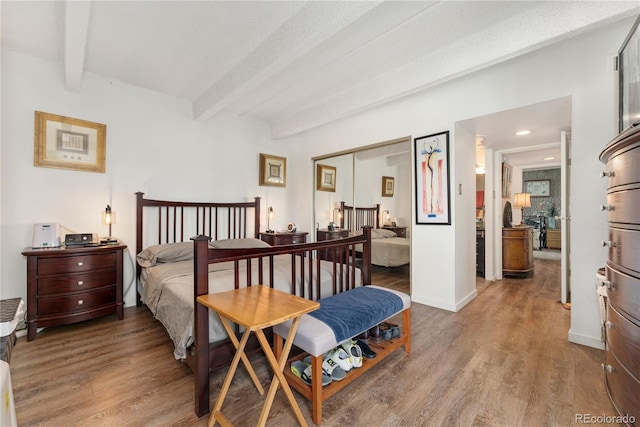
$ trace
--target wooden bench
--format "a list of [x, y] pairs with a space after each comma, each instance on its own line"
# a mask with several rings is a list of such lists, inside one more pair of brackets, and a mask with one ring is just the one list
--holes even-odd
[[[348, 372], [346, 378], [340, 381], [333, 381], [326, 386], [322, 387], [322, 372], [323, 354], [338, 346], [343, 340], [337, 339], [333, 330], [311, 314], [303, 315], [293, 344], [305, 352], [289, 359], [285, 368], [285, 375], [290, 386], [312, 402], [312, 416], [314, 424], [319, 425], [322, 419], [322, 405], [324, 401], [332, 396], [379, 363], [396, 350], [403, 346], [406, 353], [411, 352], [410, 325], [410, 297], [404, 293], [376, 286], [370, 285], [363, 288], [375, 289], [386, 291], [396, 295], [402, 300], [402, 308], [389, 315], [388, 312], [384, 315], [363, 305], [359, 307], [354, 306], [353, 300], [347, 300], [348, 294], [356, 289], [330, 297], [334, 303], [344, 301], [347, 308], [352, 309], [369, 309], [366, 321], [358, 320], [351, 325], [350, 332], [357, 331], [347, 338], [352, 338], [374, 327], [380, 323], [397, 314], [402, 313], [402, 324], [400, 336], [391, 340], [370, 341], [369, 345], [378, 355], [372, 359], [364, 358], [362, 367], [353, 369]], [[302, 359], [308, 355], [311, 355], [312, 378], [310, 386], [291, 372], [290, 365], [293, 361]], [[278, 358], [284, 346], [284, 338], [288, 333], [290, 322], [274, 326], [274, 352]], [[324, 300], [320, 300], [321, 307], [315, 314], [322, 314]]]

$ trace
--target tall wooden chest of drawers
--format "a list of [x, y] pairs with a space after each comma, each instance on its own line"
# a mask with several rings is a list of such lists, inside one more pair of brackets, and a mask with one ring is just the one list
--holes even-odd
[[608, 166], [602, 176], [608, 179], [607, 203], [600, 208], [607, 214], [609, 230], [608, 240], [603, 242], [603, 246], [608, 247], [608, 258], [606, 266], [607, 308], [607, 351], [606, 362], [604, 366], [606, 387], [611, 401], [622, 416], [633, 416], [636, 424], [640, 418], [640, 256], [640, 183], [640, 124], [636, 124], [622, 133], [605, 147], [600, 156], [600, 160]]
[[63, 325], [83, 321], [116, 313], [119, 319], [123, 319], [123, 253], [126, 246], [118, 244], [97, 247], [26, 249], [21, 253], [27, 257], [27, 311], [28, 341], [34, 340], [38, 327]]
[[503, 260], [503, 275], [510, 275], [531, 277], [534, 273], [533, 244], [533, 228], [529, 226], [522, 226], [524, 227], [502, 228]]

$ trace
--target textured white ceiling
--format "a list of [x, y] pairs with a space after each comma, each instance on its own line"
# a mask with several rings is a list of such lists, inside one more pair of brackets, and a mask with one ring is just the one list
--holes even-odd
[[426, 88], [608, 23], [640, 13], [639, 1], [439, 1], [91, 1], [2, 1], [2, 47], [59, 62], [64, 73], [67, 90], [82, 91], [82, 74], [86, 71], [192, 101], [194, 120], [205, 120], [223, 112], [232, 112], [270, 122], [273, 138], [281, 138]]

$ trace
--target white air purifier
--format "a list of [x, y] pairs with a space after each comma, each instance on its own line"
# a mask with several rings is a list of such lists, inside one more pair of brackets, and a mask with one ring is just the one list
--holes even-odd
[[59, 225], [56, 223], [36, 223], [34, 226], [32, 248], [37, 248], [60, 247], [61, 243], [59, 229]]

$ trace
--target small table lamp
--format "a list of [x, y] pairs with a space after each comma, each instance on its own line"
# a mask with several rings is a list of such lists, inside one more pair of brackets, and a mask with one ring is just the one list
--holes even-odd
[[274, 211], [272, 206], [269, 206], [268, 208], [267, 223], [267, 228], [266, 232], [269, 233], [274, 233], [274, 229], [273, 231], [270, 227], [270, 220], [273, 219], [274, 215]]
[[104, 212], [103, 220], [104, 224], [108, 225], [109, 230], [109, 234], [107, 238], [103, 240], [107, 243], [110, 243], [117, 242], [117, 239], [111, 237], [112, 231], [112, 225], [115, 224], [115, 212], [113, 212], [109, 204], [107, 206]]
[[383, 217], [383, 226], [385, 225], [389, 225], [390, 223], [390, 214], [389, 210], [384, 210], [382, 211]]
[[524, 226], [523, 219], [523, 209], [526, 207], [531, 207], [530, 193], [514, 193], [514, 199], [513, 208], [521, 208], [521, 222], [518, 226]]
[[[335, 226], [338, 227], [339, 227], [341, 223], [342, 213], [340, 208], [334, 208], [332, 212], [333, 221]], [[336, 218], [337, 216], [337, 221], [336, 222]]]

